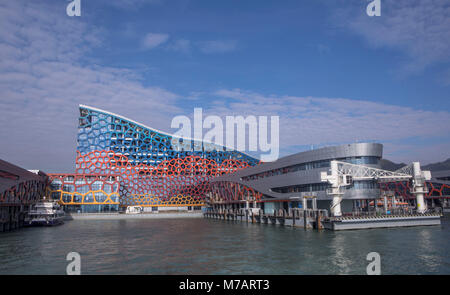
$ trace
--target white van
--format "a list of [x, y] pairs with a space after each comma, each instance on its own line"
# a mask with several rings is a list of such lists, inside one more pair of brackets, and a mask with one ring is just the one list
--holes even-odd
[[142, 213], [143, 209], [141, 206], [128, 206], [125, 213], [128, 214], [138, 214]]

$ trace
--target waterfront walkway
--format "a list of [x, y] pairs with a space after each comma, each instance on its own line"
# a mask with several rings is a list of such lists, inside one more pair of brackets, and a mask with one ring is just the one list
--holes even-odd
[[178, 212], [164, 213], [148, 213], [130, 214], [108, 213], [66, 213], [66, 220], [116, 220], [139, 219], [164, 219], [187, 218], [200, 218], [204, 216], [201, 211], [197, 212], [184, 212], [176, 213]]

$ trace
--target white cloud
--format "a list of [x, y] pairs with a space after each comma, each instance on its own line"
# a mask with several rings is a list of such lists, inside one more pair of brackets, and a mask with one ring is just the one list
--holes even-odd
[[233, 51], [237, 48], [237, 41], [233, 40], [215, 40], [211, 41], [204, 41], [198, 42], [198, 45], [201, 51], [208, 54], [211, 53], [221, 53]]
[[168, 43], [167, 49], [184, 53], [189, 53], [191, 49], [191, 44], [190, 40], [184, 39], [178, 39], [169, 44]]
[[[193, 112], [177, 106], [185, 104], [177, 94], [158, 87], [144, 86], [139, 74], [128, 69], [99, 66], [84, 58], [92, 47], [100, 46], [102, 41], [98, 33], [80, 19], [69, 18], [58, 6], [32, 1], [19, 0], [0, 3], [0, 118], [0, 158], [28, 168], [37, 168], [52, 172], [71, 172], [74, 165], [77, 130], [78, 104], [85, 104], [118, 113], [159, 129], [169, 131], [170, 121], [173, 116]], [[343, 98], [322, 98], [267, 95], [236, 89], [223, 89], [211, 94], [200, 91], [191, 95], [205, 108], [205, 113], [220, 115], [280, 115], [281, 133], [281, 148], [329, 142], [345, 142], [368, 139], [378, 139], [384, 141], [398, 141], [416, 136], [423, 138], [443, 138], [439, 144], [431, 144], [429, 150], [422, 150], [413, 144], [405, 144], [405, 148], [416, 151], [413, 155], [423, 158], [446, 154], [450, 131], [450, 113], [442, 111], [433, 112], [366, 101], [351, 100]]]
[[168, 41], [169, 37], [169, 35], [167, 34], [153, 33], [149, 33], [147, 34], [146, 34], [142, 41], [143, 48], [146, 49], [151, 49], [155, 48], [164, 43]]
[[381, 17], [367, 17], [362, 3], [349, 7], [348, 2], [344, 2], [346, 8], [337, 10], [334, 20], [362, 37], [372, 46], [376, 48], [386, 48], [400, 51], [406, 54], [408, 60], [403, 66], [403, 72], [407, 74], [418, 73], [427, 67], [435, 64], [446, 63], [450, 62], [450, 16], [450, 6], [448, 1], [434, 0], [423, 1], [413, 0], [398, 0], [394, 1], [382, 1]]
[[393, 159], [397, 162], [409, 163], [413, 160], [418, 161], [425, 165], [430, 163], [434, 163], [443, 161], [450, 158], [450, 142], [446, 142], [431, 144], [404, 144], [397, 142], [390, 142], [384, 143], [384, 156], [388, 159]]
[[103, 4], [110, 5], [116, 8], [121, 9], [132, 10], [136, 10], [147, 4], [160, 4], [164, 1], [162, 0], [102, 0]]
[[192, 48], [195, 48], [206, 54], [220, 53], [224, 53], [234, 51], [237, 47], [237, 41], [231, 40], [224, 40], [206, 41], [192, 42], [186, 39], [179, 39], [169, 43], [166, 47], [169, 50], [185, 53], [190, 53]]
[[[450, 113], [445, 111], [426, 111], [409, 107], [391, 105], [375, 102], [342, 98], [299, 97], [289, 96], [264, 95], [237, 89], [227, 90], [223, 89], [212, 94], [218, 98], [212, 101], [205, 112], [224, 115], [228, 114], [245, 115], [280, 115], [280, 147], [285, 148], [292, 146], [304, 146], [326, 143], [342, 143], [360, 141], [399, 142], [416, 137], [418, 142], [403, 145], [405, 154], [414, 155], [425, 161], [435, 157], [436, 153], [427, 154], [425, 149], [419, 149], [420, 142], [430, 142], [428, 150], [433, 150], [432, 146], [442, 146], [450, 144]], [[450, 158], [450, 152], [444, 148], [439, 155], [446, 154]], [[417, 153], [411, 153], [412, 149]], [[435, 145], [436, 140], [440, 143]]]
[[0, 126], [0, 158], [13, 162], [28, 168], [39, 168], [49, 172], [64, 171], [68, 172], [73, 169], [75, 156], [78, 109], [78, 104], [87, 104], [124, 115], [160, 129], [167, 129], [172, 114], [181, 111], [176, 107], [177, 95], [161, 88], [143, 86], [139, 75], [127, 69], [105, 67], [86, 62], [83, 58], [92, 46], [98, 46], [102, 40], [82, 20], [70, 18], [60, 11], [58, 6], [21, 0], [1, 2], [0, 7], [0, 82]]

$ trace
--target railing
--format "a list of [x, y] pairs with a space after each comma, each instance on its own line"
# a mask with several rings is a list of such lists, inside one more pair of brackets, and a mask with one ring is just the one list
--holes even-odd
[[287, 210], [281, 209], [277, 210], [272, 214], [267, 214], [261, 209], [253, 210], [257, 208], [240, 208], [238, 209], [215, 209], [217, 210], [212, 209], [206, 210], [204, 213], [222, 214], [227, 215], [227, 214], [232, 215], [245, 216], [252, 217], [250, 216], [261, 217], [271, 217], [292, 219], [295, 216], [296, 219], [304, 218], [305, 216], [308, 218], [315, 218], [319, 215], [322, 219], [328, 217], [328, 210], [324, 209], [315, 209], [317, 210], [309, 209], [305, 210], [301, 209], [292, 209]]
[[[227, 214], [252, 217], [250, 216], [273, 217], [292, 219], [295, 214], [296, 219], [307, 217], [308, 218], [316, 218], [318, 215], [322, 218], [326, 218], [330, 217], [327, 209], [318, 209], [314, 210], [312, 209], [302, 210], [304, 209], [291, 208], [288, 210], [280, 209], [271, 214], [264, 213], [263, 209], [254, 210], [257, 208], [220, 209], [214, 209], [210, 208], [203, 213]], [[443, 211], [441, 207], [430, 208], [423, 213], [419, 213], [414, 207], [400, 207], [398, 208], [393, 208], [389, 209], [387, 214], [383, 209], [379, 209], [367, 211], [356, 211], [344, 213], [343, 212], [342, 217], [359, 217], [399, 215], [433, 214], [442, 214]]]
[[342, 217], [371, 217], [384, 216], [407, 215], [430, 214], [438, 214], [442, 215], [442, 208], [439, 207], [431, 208], [422, 213], [418, 212], [414, 207], [400, 207], [398, 208], [392, 208], [387, 211], [390, 213], [385, 213], [384, 209], [380, 209], [368, 211], [355, 211], [348, 213], [344, 213], [343, 212]]

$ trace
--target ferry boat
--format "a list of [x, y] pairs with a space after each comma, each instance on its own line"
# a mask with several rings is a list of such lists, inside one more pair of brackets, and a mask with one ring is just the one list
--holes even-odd
[[39, 202], [30, 210], [25, 218], [24, 223], [25, 226], [48, 226], [59, 225], [64, 223], [64, 212], [61, 208], [59, 204], [55, 202]]

